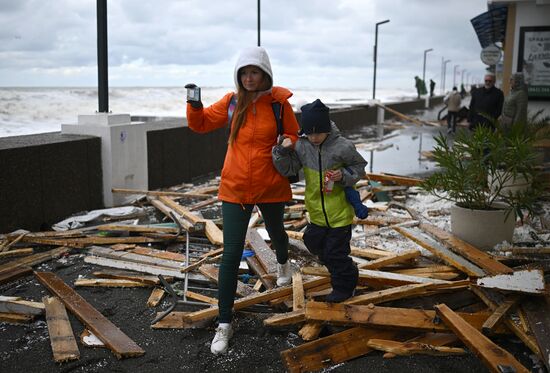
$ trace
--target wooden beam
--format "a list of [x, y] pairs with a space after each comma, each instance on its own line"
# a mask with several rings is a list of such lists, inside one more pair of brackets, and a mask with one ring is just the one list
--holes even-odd
[[[219, 275], [219, 268], [213, 265], [209, 264], [204, 264], [198, 268], [201, 273], [213, 282], [217, 284]], [[257, 292], [252, 289], [241, 281], [238, 280], [237, 283], [236, 294], [243, 297], [257, 294]]]
[[429, 239], [410, 229], [399, 227], [395, 227], [394, 230], [427, 250], [446, 263], [460, 270], [470, 276], [476, 277], [480, 277], [486, 274], [484, 270], [468, 261], [461, 256], [456, 254], [447, 248], [441, 245], [433, 240]]
[[419, 257], [422, 253], [418, 250], [410, 250], [404, 252], [390, 255], [374, 260], [370, 261], [367, 263], [358, 265], [358, 269], [370, 269], [372, 270], [382, 268], [393, 264], [400, 263]]
[[63, 362], [71, 360], [76, 360], [80, 358], [80, 354], [73, 332], [65, 307], [57, 297], [43, 297], [43, 302], [45, 306], [46, 318], [54, 360], [56, 362]]
[[281, 357], [286, 370], [291, 373], [318, 371], [364, 355], [372, 351], [372, 348], [367, 345], [367, 341], [373, 338], [384, 338], [389, 339], [395, 336], [398, 332], [383, 330], [375, 330], [359, 327], [355, 327], [336, 334], [303, 344], [299, 346], [281, 352]]
[[26, 276], [32, 274], [32, 268], [28, 266], [15, 266], [15, 267], [7, 269], [4, 270], [0, 272], [0, 285], [10, 282], [20, 277]]
[[[160, 283], [158, 276], [145, 275], [128, 272], [112, 270], [105, 270], [101, 271], [94, 271], [92, 274], [96, 277], [100, 278], [115, 279], [123, 279], [132, 281], [139, 282], [151, 285], [159, 285]], [[165, 280], [168, 282], [173, 282], [173, 278], [164, 276]]]
[[67, 247], [61, 247], [50, 250], [14, 260], [0, 265], [0, 285], [11, 281], [15, 279], [32, 273], [32, 266], [34, 266], [58, 257], [66, 253], [70, 252], [71, 249]]
[[[424, 343], [433, 346], [444, 346], [449, 344], [453, 344], [460, 340], [452, 333], [425, 333], [421, 335], [408, 340], [406, 342]], [[383, 358], [392, 358], [396, 356], [395, 354], [388, 352], [383, 355]]]
[[223, 233], [212, 220], [205, 219], [205, 233], [210, 242], [215, 245], [223, 245]]
[[17, 249], [1, 252], [0, 253], [0, 259], [7, 258], [5, 257], [22, 256], [32, 254], [34, 249], [32, 248], [20, 248], [22, 249]]
[[136, 254], [154, 257], [162, 259], [170, 260], [180, 262], [185, 262], [186, 259], [184, 254], [174, 252], [170, 252], [165, 250], [160, 250], [151, 248], [141, 247], [137, 247], [128, 251], [135, 254]]
[[351, 247], [351, 255], [354, 256], [371, 259], [376, 259], [390, 256], [393, 254], [390, 252], [376, 249], [368, 248], [359, 248], [352, 246]]
[[490, 255], [483, 251], [466, 242], [461, 240], [450, 233], [430, 224], [422, 223], [419, 228], [431, 235], [440, 241], [448, 245], [450, 249], [457, 253], [484, 270], [488, 274], [499, 274], [512, 273], [514, 270], [492, 258]]
[[106, 318], [55, 274], [50, 272], [35, 272], [36, 277], [49, 291], [56, 295], [75, 316], [84, 324], [119, 358], [133, 357], [142, 355], [146, 352]]
[[303, 310], [305, 307], [305, 300], [303, 284], [303, 280], [302, 276], [300, 272], [295, 272], [292, 276], [293, 298], [293, 311]]
[[218, 299], [206, 296], [205, 295], [190, 291], [186, 291], [186, 293], [185, 293], [188, 298], [196, 300], [208, 304], [217, 305], [218, 303]]
[[[323, 323], [315, 321], [309, 321], [304, 324], [300, 329], [298, 333], [301, 338], [305, 341], [310, 341], [314, 340], [318, 338], [321, 332], [323, 327]], [[305, 314], [304, 312], [304, 316], [305, 318]]]
[[491, 371], [497, 373], [505, 371], [521, 372], [528, 373], [529, 371], [514, 358], [512, 354], [498, 346], [480, 332], [473, 327], [456, 313], [444, 304], [435, 306], [437, 313], [448, 327], [459, 337], [466, 346], [480, 358]]
[[0, 322], [3, 322], [17, 324], [25, 324], [29, 323], [33, 320], [34, 316], [35, 315], [30, 315], [15, 313], [8, 313], [0, 312]]
[[148, 201], [155, 207], [165, 215], [171, 219], [175, 219], [180, 226], [187, 231], [192, 232], [194, 228], [193, 224], [186, 219], [179, 215], [178, 213], [168, 206], [167, 206], [161, 201], [152, 197], [148, 197]]
[[[371, 305], [366, 306], [360, 305], [350, 305], [309, 301], [306, 305], [306, 320], [324, 321], [340, 325], [356, 325], [384, 327], [427, 332], [448, 332], [449, 329], [443, 323], [437, 323], [435, 311], [390, 307], [382, 307]], [[459, 313], [463, 318], [476, 329], [480, 330], [484, 321], [488, 318], [489, 314], [485, 312], [479, 312], [477, 313]], [[498, 328], [499, 333], [504, 332], [504, 328]]]

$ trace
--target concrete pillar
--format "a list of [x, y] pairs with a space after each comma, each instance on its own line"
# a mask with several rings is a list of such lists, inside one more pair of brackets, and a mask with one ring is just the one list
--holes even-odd
[[385, 112], [384, 108], [380, 106], [377, 106], [377, 117], [376, 124], [377, 136], [380, 140], [383, 136], [383, 127]]
[[146, 125], [142, 123], [131, 123], [130, 114], [119, 114], [98, 113], [90, 115], [78, 115], [78, 124], [62, 124], [62, 134], [73, 134], [97, 136], [101, 138], [101, 152], [102, 162], [104, 205], [108, 207], [124, 204], [127, 200], [124, 195], [112, 193], [111, 188], [148, 189], [148, 183]]

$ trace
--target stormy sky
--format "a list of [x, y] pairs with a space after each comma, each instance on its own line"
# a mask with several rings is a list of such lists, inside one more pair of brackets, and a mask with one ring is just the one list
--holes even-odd
[[[465, 79], [470, 73], [473, 79], [481, 79], [485, 67], [479, 59], [481, 47], [469, 20], [488, 9], [486, 0], [265, 0], [261, 4], [261, 43], [270, 55], [276, 85], [298, 88], [371, 89], [373, 76], [373, 52], [375, 23], [387, 19], [391, 21], [379, 27], [378, 50], [377, 88], [402, 88], [414, 85], [414, 75], [422, 75], [424, 50], [434, 48], [427, 56], [426, 78], [440, 82], [442, 57], [452, 60], [447, 66], [447, 88], [452, 83], [455, 64], [459, 84], [463, 68]], [[108, 4], [109, 86], [181, 86], [191, 81], [204, 86], [233, 86], [233, 65], [241, 48], [257, 45], [257, 0], [109, 0]], [[0, 86], [97, 86], [96, 25], [96, 0], [0, 0]]]

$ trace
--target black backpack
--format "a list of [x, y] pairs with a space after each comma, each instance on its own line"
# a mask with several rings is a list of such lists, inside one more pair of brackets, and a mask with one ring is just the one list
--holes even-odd
[[[272, 108], [275, 118], [277, 126], [279, 136], [283, 135], [283, 125], [282, 121], [283, 115], [283, 105], [279, 102], [272, 102]], [[234, 111], [236, 107], [237, 101], [236, 95], [233, 94], [230, 100], [228, 108], [228, 124], [230, 128]], [[299, 181], [299, 176], [297, 173], [296, 175], [292, 175], [288, 177], [289, 183], [295, 183]]]

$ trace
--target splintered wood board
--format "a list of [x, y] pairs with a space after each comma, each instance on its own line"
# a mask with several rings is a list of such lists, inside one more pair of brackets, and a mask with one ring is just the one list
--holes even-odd
[[78, 294], [60, 278], [52, 272], [35, 272], [36, 277], [49, 291], [56, 295], [75, 316], [84, 324], [114, 353], [117, 358], [122, 358], [140, 356], [146, 352], [139, 346]]
[[501, 290], [540, 295], [546, 294], [545, 280], [543, 271], [539, 269], [531, 269], [529, 270], [521, 270], [508, 274], [490, 276], [477, 279], [477, 285], [483, 287]]
[[277, 269], [277, 261], [276, 256], [274, 252], [267, 244], [261, 236], [256, 229], [248, 229], [246, 239], [249, 245], [254, 252], [256, 257], [264, 269], [268, 273], [276, 273]]
[[508, 367], [515, 370], [505, 370], [519, 373], [521, 372], [525, 373], [530, 372], [514, 358], [512, 354], [497, 345], [469, 324], [462, 318], [445, 304], [434, 306], [438, 314], [444, 322], [462, 341], [466, 346], [478, 356], [491, 371], [497, 373], [503, 371], [498, 367]]
[[43, 297], [43, 301], [46, 313], [46, 319], [54, 360], [57, 362], [61, 362], [79, 359], [80, 354], [73, 332], [65, 307], [57, 297]]
[[287, 371], [293, 373], [317, 371], [364, 355], [374, 350], [367, 345], [367, 341], [372, 338], [389, 339], [393, 338], [397, 333], [396, 331], [382, 330], [376, 330], [359, 327], [356, 327], [313, 341], [305, 343], [299, 346], [281, 352], [281, 357]]

